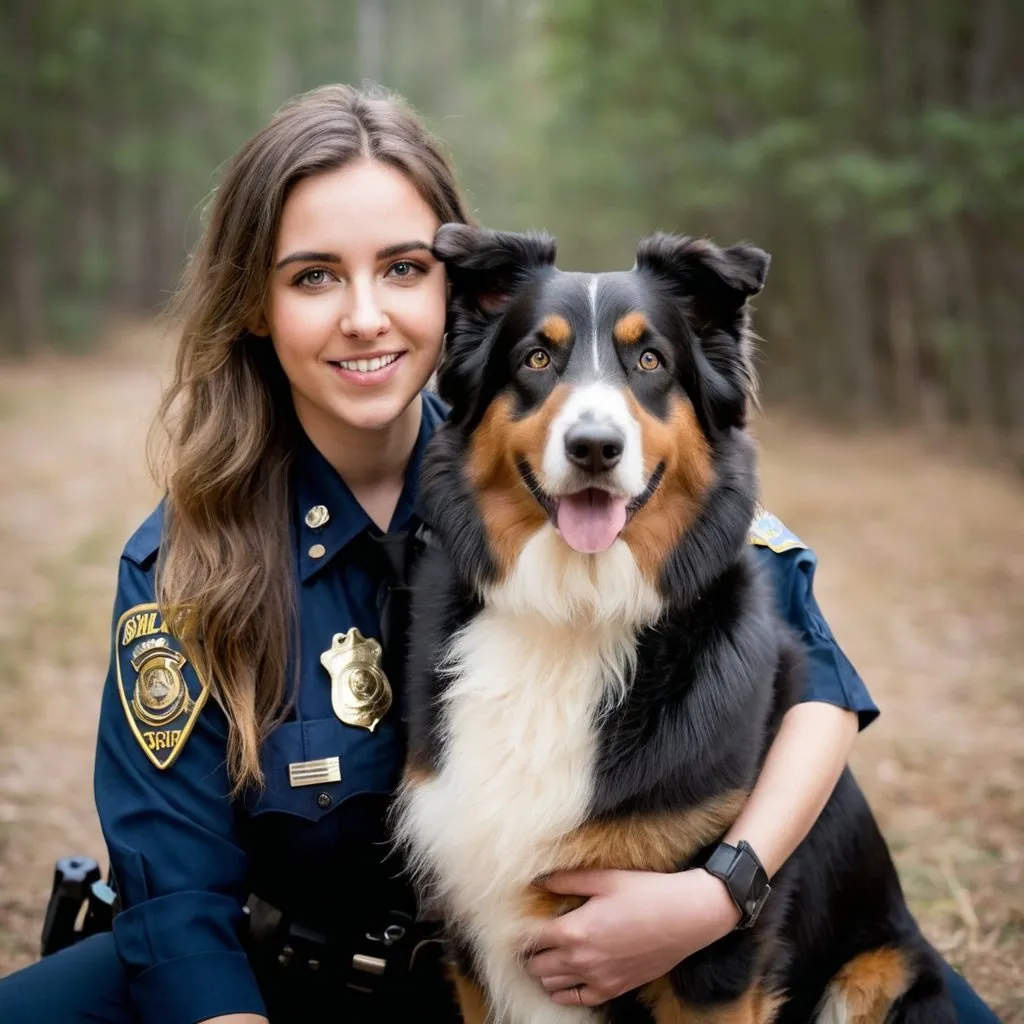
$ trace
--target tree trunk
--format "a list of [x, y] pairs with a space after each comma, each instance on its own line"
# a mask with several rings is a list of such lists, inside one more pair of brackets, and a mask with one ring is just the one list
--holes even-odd
[[20, 193], [19, 200], [13, 205], [8, 243], [10, 275], [12, 349], [24, 353], [36, 351], [42, 344], [44, 329], [37, 174], [36, 120], [28, 113], [34, 110], [34, 79], [37, 60], [39, 10], [33, 0], [17, 0], [14, 9], [9, 13], [12, 32], [13, 58], [18, 63], [18, 72], [14, 75], [15, 87], [10, 155], [12, 177]]

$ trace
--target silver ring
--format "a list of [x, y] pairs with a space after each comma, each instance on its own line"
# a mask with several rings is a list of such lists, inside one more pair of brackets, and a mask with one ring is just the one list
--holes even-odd
[[577, 985], [572, 988], [576, 998], [577, 1003], [581, 1008], [583, 1004], [580, 990], [581, 986]]

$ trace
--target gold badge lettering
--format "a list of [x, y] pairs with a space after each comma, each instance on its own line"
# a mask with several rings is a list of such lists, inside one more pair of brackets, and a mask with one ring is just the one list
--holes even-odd
[[147, 747], [151, 750], [155, 751], [162, 750], [172, 750], [176, 748], [181, 739], [182, 734], [182, 730], [175, 730], [158, 732], [154, 731], [147, 731], [142, 733], [143, 738]]
[[157, 621], [159, 613], [154, 611], [135, 615], [126, 620], [123, 628], [121, 642], [122, 646], [126, 646], [138, 638], [164, 632], [163, 624]]
[[353, 626], [347, 633], [334, 635], [330, 649], [322, 653], [321, 662], [330, 675], [332, 688], [332, 707], [337, 717], [346, 724], [368, 729], [372, 732], [391, 706], [392, 700], [391, 686], [380, 666], [382, 648], [376, 640], [363, 637], [359, 630]]

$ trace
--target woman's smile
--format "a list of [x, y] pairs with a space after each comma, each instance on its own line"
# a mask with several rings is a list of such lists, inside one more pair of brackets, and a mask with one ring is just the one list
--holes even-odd
[[394, 352], [367, 358], [363, 357], [355, 359], [328, 361], [333, 370], [344, 380], [361, 387], [375, 387], [386, 383], [392, 379], [398, 371], [400, 362], [405, 356], [405, 352]]

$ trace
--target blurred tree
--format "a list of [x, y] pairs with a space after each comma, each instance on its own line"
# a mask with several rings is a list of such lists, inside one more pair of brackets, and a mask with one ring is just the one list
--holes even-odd
[[1024, 219], [1024, 68], [1016, 57], [1024, 40], [1024, 7], [1016, 0], [987, 0], [974, 6], [952, 0], [803, 0], [668, 3], [662, 0], [569, 0], [551, 5], [548, 21], [552, 85], [561, 102], [546, 132], [559, 157], [549, 165], [557, 180], [549, 216], [575, 257], [622, 263], [618, 248], [652, 227], [759, 240], [776, 258], [761, 320], [769, 340], [768, 392], [811, 400], [831, 413], [899, 413], [908, 418], [952, 420], [1023, 432], [1024, 339], [1019, 324]]
[[0, 280], [0, 351], [26, 354], [42, 343], [75, 346], [94, 336], [98, 318], [116, 311], [158, 310], [175, 282], [221, 162], [289, 96], [324, 82], [377, 80], [407, 95], [449, 145], [479, 217], [510, 228], [546, 227], [559, 237], [562, 264], [596, 269], [628, 265], [636, 238], [654, 228], [758, 241], [775, 254], [759, 321], [766, 336], [766, 392], [811, 403], [831, 414], [892, 415], [928, 422], [962, 421], [1001, 434], [1024, 435], [1024, 339], [1020, 325], [1024, 238], [1024, 9], [1019, 0], [729, 0], [435, 0], [293, 0], [288, 6], [255, 0], [133, 0], [8, 0], [0, 12], [0, 242], [8, 272]]

